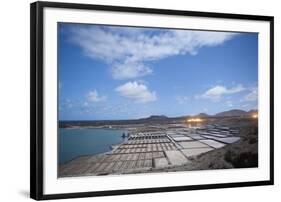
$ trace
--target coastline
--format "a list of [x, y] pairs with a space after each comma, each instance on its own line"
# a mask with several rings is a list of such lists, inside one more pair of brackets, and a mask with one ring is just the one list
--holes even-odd
[[124, 129], [106, 128], [77, 127], [73, 128], [60, 128], [58, 135], [58, 155], [59, 165], [64, 164], [80, 156], [93, 155], [109, 152], [112, 150], [112, 146], [123, 143], [127, 137], [123, 137], [124, 134], [128, 135], [128, 131]]

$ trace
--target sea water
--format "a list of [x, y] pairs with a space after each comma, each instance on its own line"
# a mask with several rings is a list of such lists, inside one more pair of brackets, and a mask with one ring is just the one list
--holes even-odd
[[86, 155], [90, 155], [107, 152], [111, 150], [111, 145], [118, 144], [124, 141], [122, 134], [125, 133], [127, 134], [127, 131], [123, 130], [111, 129], [107, 129], [85, 128], [77, 128], [73, 129], [59, 128], [58, 141], [59, 139], [58, 146], [58, 154], [59, 164], [65, 163], [79, 156]]

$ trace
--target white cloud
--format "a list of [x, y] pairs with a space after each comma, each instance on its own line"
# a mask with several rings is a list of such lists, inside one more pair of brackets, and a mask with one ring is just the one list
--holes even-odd
[[142, 84], [138, 82], [134, 81], [135, 82], [128, 82], [116, 88], [115, 90], [123, 96], [127, 98], [131, 99], [138, 103], [143, 103], [152, 102], [157, 100], [156, 92], [153, 92], [149, 91], [149, 90], [145, 84]]
[[228, 100], [227, 102], [226, 100], [226, 105], [229, 107], [233, 107], [233, 103], [232, 102]]
[[113, 67], [111, 71], [114, 79], [122, 79], [133, 78], [142, 76], [147, 75], [152, 73], [152, 69], [140, 63], [132, 62], [130, 63], [126, 63], [116, 64], [114, 69]]
[[74, 107], [75, 107], [76, 103], [69, 99], [64, 99], [60, 102], [59, 109], [59, 110], [70, 109]]
[[176, 99], [179, 104], [185, 104], [189, 102], [190, 101], [190, 97], [186, 96], [177, 96]]
[[[100, 96], [96, 90], [95, 90], [88, 92], [86, 96], [88, 101], [91, 102], [101, 102], [106, 100], [106, 96]], [[88, 104], [86, 101], [84, 104], [86, 103]]]
[[254, 88], [252, 88], [249, 94], [248, 94], [244, 97], [243, 101], [256, 101], [258, 98], [258, 88], [256, 87]]
[[111, 68], [112, 75], [114, 79], [129, 79], [144, 76], [152, 73], [152, 69], [146, 64], [150, 61], [153, 61], [176, 55], [190, 54], [195, 55], [201, 47], [208, 46], [210, 47], [219, 45], [230, 39], [235, 35], [234, 33], [222, 32], [195, 31], [183, 30], [160, 29], [156, 32], [154, 29], [134, 28], [106, 27], [105, 26], [79, 26], [71, 28], [71, 40], [82, 48], [86, 55], [92, 58], [99, 59], [105, 61]]
[[224, 86], [220, 85], [218, 85], [208, 90], [203, 94], [196, 97], [199, 98], [210, 99], [215, 101], [219, 101], [223, 95], [233, 94], [241, 92], [245, 90], [247, 90], [240, 84], [238, 84], [238, 85], [231, 88], [228, 88]]
[[89, 102], [85, 101], [82, 105], [84, 107], [88, 107], [89, 106]]
[[242, 107], [245, 108], [251, 106], [248, 104], [243, 104]]

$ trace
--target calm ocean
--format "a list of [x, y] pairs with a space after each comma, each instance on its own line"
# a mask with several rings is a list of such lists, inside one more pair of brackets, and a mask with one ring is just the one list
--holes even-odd
[[123, 132], [128, 133], [124, 130], [106, 129], [67, 129], [59, 128], [59, 164], [62, 164], [78, 156], [96, 154], [105, 152], [110, 151], [110, 146], [114, 144], [118, 144], [125, 140], [122, 137]]

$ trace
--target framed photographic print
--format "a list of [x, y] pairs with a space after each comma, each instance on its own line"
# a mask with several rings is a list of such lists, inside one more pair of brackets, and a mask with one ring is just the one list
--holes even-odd
[[186, 11], [64, 3], [46, 2], [36, 2], [31, 4], [31, 197], [37, 200], [110, 195], [178, 191], [246, 186], [273, 185], [273, 17], [265, 16]]

